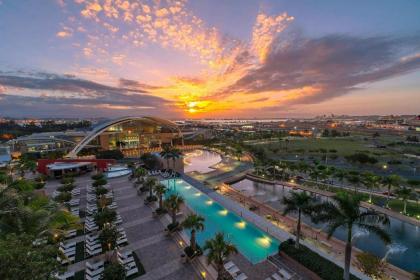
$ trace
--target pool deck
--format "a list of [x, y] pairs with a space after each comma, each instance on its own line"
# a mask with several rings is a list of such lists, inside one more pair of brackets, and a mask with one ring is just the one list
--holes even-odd
[[[165, 222], [160, 219], [152, 216], [153, 209], [144, 203], [144, 197], [139, 197], [136, 190], [128, 180], [128, 177], [122, 177], [109, 180], [110, 187], [114, 192], [114, 199], [118, 207], [116, 211], [121, 215], [123, 222], [121, 226], [125, 229], [127, 236], [129, 242], [127, 246], [122, 247], [122, 251], [131, 250], [135, 252], [144, 266], [146, 274], [135, 278], [141, 280], [180, 280], [178, 279], [193, 280], [202, 279], [198, 272], [192, 264], [182, 262], [180, 257], [183, 252], [177, 243], [165, 233]], [[91, 185], [92, 181], [89, 174], [81, 177], [77, 177], [75, 183], [76, 187], [81, 189], [81, 194], [75, 198], [80, 198], [80, 208], [84, 209], [86, 205], [86, 186]], [[85, 269], [85, 265], [86, 261], [91, 261], [95, 259], [104, 259], [106, 254], [102, 254], [70, 265], [66, 269], [75, 272]], [[45, 188], [47, 193], [51, 194], [60, 184], [58, 180], [48, 181]], [[85, 235], [74, 238], [74, 241], [85, 241]]]

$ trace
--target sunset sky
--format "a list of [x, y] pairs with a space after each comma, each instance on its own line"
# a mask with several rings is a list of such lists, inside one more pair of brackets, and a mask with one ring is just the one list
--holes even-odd
[[192, 118], [309, 117], [322, 114], [343, 114], [358, 115], [381, 114], [420, 114], [420, 1], [368, 0], [353, 1], [273, 0], [262, 1], [240, 0], [180, 0], [176, 1], [104, 0], [0, 0], [0, 116], [22, 117], [112, 117], [134, 115], [151, 115], [170, 118]]

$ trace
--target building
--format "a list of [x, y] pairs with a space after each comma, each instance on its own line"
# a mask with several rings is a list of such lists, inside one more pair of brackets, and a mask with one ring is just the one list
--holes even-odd
[[153, 117], [122, 117], [124, 118], [115, 119], [97, 126], [75, 145], [73, 149], [67, 154], [66, 158], [77, 158], [79, 152], [87, 147], [96, 147], [102, 150], [119, 150], [127, 157], [137, 157], [144, 153], [160, 151], [162, 146], [166, 144], [168, 145], [183, 144], [183, 136], [177, 124], [173, 122], [159, 118]]

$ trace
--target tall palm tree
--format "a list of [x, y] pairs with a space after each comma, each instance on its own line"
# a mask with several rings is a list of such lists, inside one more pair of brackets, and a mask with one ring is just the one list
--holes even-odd
[[354, 193], [356, 193], [359, 185], [361, 183], [361, 179], [359, 175], [355, 174], [351, 174], [349, 173], [347, 178], [348, 182], [349, 182], [353, 185], [354, 189]]
[[144, 185], [148, 188], [149, 194], [150, 199], [153, 195], [153, 191], [155, 184], [156, 186], [157, 181], [155, 177], [147, 177], [145, 182]]
[[171, 214], [172, 221], [172, 225], [176, 225], [177, 223], [176, 219], [176, 215], [184, 201], [183, 197], [177, 194], [171, 194], [164, 202], [164, 204], [167, 209]]
[[369, 172], [367, 172], [363, 174], [363, 182], [365, 186], [369, 189], [369, 203], [373, 202], [372, 201], [372, 197], [373, 189], [377, 189], [381, 180], [381, 178], [380, 177]]
[[138, 167], [140, 168], [135, 169], [134, 173], [134, 177], [138, 180], [136, 181], [140, 181], [142, 180], [145, 175], [146, 177], [147, 172], [144, 168]]
[[166, 160], [167, 164], [167, 169], [169, 169], [169, 160], [171, 159], [172, 155], [172, 149], [169, 145], [165, 145], [160, 153], [160, 156], [164, 159]]
[[382, 227], [390, 224], [387, 215], [371, 210], [362, 210], [360, 206], [362, 198], [358, 195], [351, 195], [347, 193], [339, 193], [333, 197], [333, 201], [324, 202], [315, 207], [313, 221], [317, 223], [321, 222], [327, 224], [327, 229], [328, 238], [330, 238], [338, 228], [345, 228], [347, 232], [347, 237], [346, 241], [344, 271], [343, 280], [349, 280], [350, 274], [350, 265], [352, 249], [352, 245], [353, 229], [355, 226], [359, 228], [375, 234], [386, 243], [390, 243], [391, 239], [387, 231]]
[[191, 248], [193, 252], [195, 252], [197, 248], [196, 243], [196, 232], [199, 231], [203, 231], [205, 226], [204, 223], [205, 219], [201, 215], [191, 214], [186, 217], [186, 218], [181, 224], [182, 227], [186, 228], [191, 230], [190, 243]]
[[173, 148], [171, 149], [170, 158], [172, 159], [173, 163], [173, 170], [175, 170], [175, 166], [176, 160], [180, 158], [182, 154], [182, 153], [179, 149]]
[[340, 185], [343, 185], [344, 180], [346, 177], [347, 176], [347, 172], [345, 170], [339, 169], [335, 171], [334, 176], [334, 177], [338, 179], [340, 183]]
[[387, 197], [386, 206], [387, 208], [389, 203], [390, 197], [390, 193], [392, 188], [398, 188], [402, 180], [400, 176], [393, 174], [392, 175], [382, 178], [382, 184], [386, 186], [387, 188]]
[[167, 190], [166, 186], [160, 183], [159, 183], [154, 186], [154, 190], [158, 197], [159, 201], [159, 209], [163, 209], [163, 196], [166, 192]]
[[233, 254], [237, 254], [238, 252], [236, 246], [231, 243], [227, 240], [225, 240], [223, 232], [218, 232], [213, 239], [206, 240], [202, 250], [208, 250], [207, 259], [208, 264], [213, 263], [215, 264], [218, 275], [217, 278], [219, 280], [226, 279], [226, 275], [227, 273], [224, 267], [224, 260]]
[[402, 199], [404, 204], [403, 213], [403, 214], [407, 214], [407, 200], [409, 199], [413, 192], [411, 188], [403, 187], [400, 188], [396, 190], [396, 195], [397, 193], [398, 198]]
[[305, 192], [296, 192], [292, 191], [289, 197], [285, 196], [283, 199], [283, 203], [285, 207], [283, 211], [283, 215], [293, 212], [298, 214], [297, 224], [296, 241], [295, 245], [298, 249], [300, 244], [301, 226], [301, 217], [302, 213], [304, 214], [311, 215], [315, 204], [315, 199], [311, 196]]

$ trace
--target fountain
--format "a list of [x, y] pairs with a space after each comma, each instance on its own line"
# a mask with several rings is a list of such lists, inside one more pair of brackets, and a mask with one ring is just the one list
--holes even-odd
[[386, 261], [389, 256], [390, 255], [395, 254], [399, 254], [403, 253], [408, 249], [407, 247], [400, 244], [391, 244], [387, 246], [387, 250], [388, 249], [382, 260], [383, 262]]
[[363, 236], [368, 236], [369, 234], [369, 232], [367, 230], [363, 229], [357, 229], [355, 233], [352, 238], [352, 242], [353, 242], [358, 238], [365, 237]]

